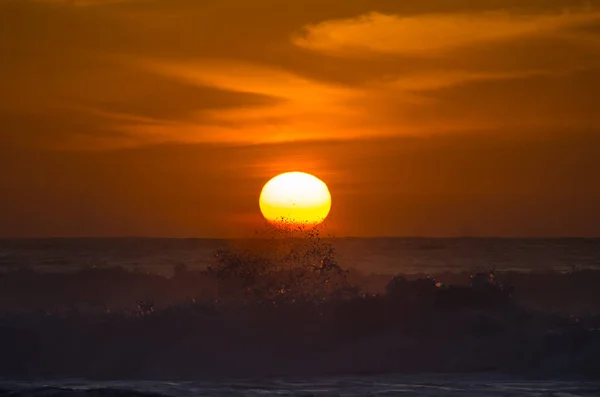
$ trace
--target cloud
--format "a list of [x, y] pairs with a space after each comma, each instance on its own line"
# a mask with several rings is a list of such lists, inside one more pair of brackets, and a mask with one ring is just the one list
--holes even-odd
[[[140, 63], [142, 68], [185, 83], [211, 87], [216, 89], [274, 98], [279, 101], [268, 106], [252, 108], [209, 109], [197, 113], [198, 118], [210, 125], [202, 127], [208, 140], [238, 141], [240, 143], [258, 143], [297, 140], [332, 139], [345, 139], [365, 133], [352, 128], [353, 123], [364, 116], [365, 110], [357, 106], [357, 102], [366, 95], [362, 91], [344, 86], [316, 81], [288, 71], [269, 66], [239, 61], [215, 60], [203, 60], [180, 62], [147, 60]], [[195, 135], [198, 128], [192, 124], [180, 125], [178, 131], [189, 131], [188, 138]]]
[[539, 14], [518, 14], [501, 11], [478, 13], [429, 14], [405, 16], [374, 12], [349, 19], [330, 20], [306, 26], [300, 33], [293, 37], [293, 42], [298, 46], [316, 51], [338, 56], [368, 56], [373, 53], [436, 56], [458, 48], [530, 37], [549, 36], [559, 36], [571, 28], [600, 21], [600, 11], [579, 11]]
[[590, 73], [597, 69], [600, 65], [595, 66], [584, 66], [565, 68], [556, 68], [536, 69], [516, 71], [488, 71], [440, 69], [433, 69], [419, 72], [407, 73], [397, 76], [377, 79], [369, 83], [369, 88], [376, 88], [394, 90], [417, 93], [420, 92], [431, 92], [473, 84], [480, 84], [507, 81], [517, 81], [536, 80], [540, 78], [562, 78], [574, 75], [578, 73]]
[[118, 3], [132, 2], [137, 0], [35, 0], [36, 2], [44, 4], [49, 4], [70, 6], [79, 7], [97, 6], [101, 6]]
[[187, 82], [201, 85], [217, 87], [221, 89], [259, 94], [305, 103], [319, 108], [325, 103], [329, 103], [344, 96], [353, 90], [344, 87], [317, 82], [288, 71], [260, 64], [219, 59], [213, 60], [200, 59], [196, 61], [178, 62], [147, 61], [141, 64], [148, 69]]
[[467, 84], [474, 82], [518, 79], [541, 75], [547, 75], [552, 73], [547, 71], [499, 72], [479, 72], [455, 70], [432, 70], [425, 72], [406, 74], [394, 79], [383, 79], [383, 81], [374, 85], [386, 88], [412, 92], [419, 92], [434, 91], [445, 88]]
[[109, 98], [104, 98], [100, 101], [95, 101], [95, 106], [105, 111], [134, 116], [150, 118], [156, 121], [161, 120], [189, 120], [198, 112], [210, 110], [255, 108], [276, 105], [279, 101], [275, 98], [253, 93], [233, 91], [214, 87], [188, 84], [159, 77], [152, 79], [145, 79], [152, 83], [152, 90], [145, 90], [138, 86], [136, 95], [131, 95], [123, 100], [116, 96]]
[[138, 136], [120, 131], [114, 127], [116, 119], [112, 115], [108, 118], [106, 114], [90, 111], [86, 109], [69, 109], [56, 107], [49, 109], [12, 112], [0, 111], [0, 146], [4, 149], [31, 147], [38, 149], [71, 149], [98, 150], [137, 146], [147, 141]]
[[[597, 19], [594, 9], [562, 12], [557, 9], [570, 3], [566, 0], [554, 0], [551, 5], [538, 0], [523, 7], [517, 0], [503, 1], [501, 7], [511, 7], [515, 13], [498, 10], [497, 0], [443, 2], [428, 0], [414, 4], [389, 0], [359, 0], [341, 4], [335, 0], [278, 2], [274, 0], [258, 0], [250, 6], [241, 0], [225, 0], [208, 4], [191, 0], [148, 1], [144, 0], [105, 1], [31, 0], [0, 2], [0, 25], [6, 25], [13, 34], [0, 37], [0, 55], [11, 62], [0, 63], [0, 78], [5, 100], [0, 101], [0, 112], [16, 116], [0, 119], [0, 133], [14, 143], [37, 141], [38, 146], [77, 145], [84, 149], [152, 144], [163, 142], [202, 142], [236, 144], [294, 141], [343, 140], [384, 136], [493, 128], [507, 120], [498, 120], [485, 108], [499, 99], [487, 96], [486, 88], [495, 89], [506, 81], [511, 88], [496, 95], [509, 99], [515, 110], [532, 109], [518, 120], [523, 125], [543, 118], [556, 121], [556, 114], [566, 119], [568, 111], [589, 120], [591, 114], [579, 111], [589, 100], [581, 91], [572, 92], [567, 105], [561, 92], [575, 77], [566, 75], [558, 88], [542, 98], [543, 85], [528, 95], [519, 94], [521, 84], [600, 64], [600, 53], [592, 45]], [[564, 111], [549, 116], [535, 112], [534, 103], [546, 103]], [[305, 25], [305, 29], [291, 41], [289, 36]], [[587, 86], [593, 86], [597, 75], [590, 75]], [[421, 45], [415, 38], [421, 36], [428, 40]], [[547, 84], [559, 85], [551, 78]]]

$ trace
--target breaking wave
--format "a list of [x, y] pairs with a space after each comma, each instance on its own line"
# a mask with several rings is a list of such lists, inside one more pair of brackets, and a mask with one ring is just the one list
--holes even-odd
[[[565, 291], [556, 286], [580, 283], [578, 292], [587, 291], [580, 299], [597, 295], [598, 272], [590, 271], [537, 276], [490, 271], [465, 275], [364, 276], [340, 267], [331, 246], [321, 239], [318, 228], [266, 239], [243, 242], [217, 252], [211, 267], [193, 271], [177, 265], [171, 278], [116, 268], [88, 269], [72, 273], [39, 274], [31, 270], [10, 272], [0, 276], [0, 374], [8, 379], [81, 377], [103, 379], [214, 379], [236, 377], [375, 375], [391, 373], [506, 373], [543, 377], [600, 377], [600, 316], [592, 314], [568, 315], [564, 311], [542, 310], [521, 297], [526, 282], [543, 297], [556, 294], [565, 301]], [[72, 391], [72, 395], [120, 395], [120, 389]], [[63, 389], [45, 388], [28, 391], [35, 395], [59, 395]]]

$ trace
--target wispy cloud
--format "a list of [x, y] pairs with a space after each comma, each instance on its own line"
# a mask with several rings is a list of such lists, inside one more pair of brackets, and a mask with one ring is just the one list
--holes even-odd
[[313, 81], [288, 71], [269, 66], [238, 61], [216, 60], [201, 60], [195, 61], [179, 62], [145, 61], [141, 64], [150, 70], [192, 83], [207, 86], [212, 86], [233, 91], [256, 93], [311, 105], [317, 107], [334, 102], [348, 95], [353, 90], [343, 87]]
[[293, 42], [298, 46], [333, 55], [365, 57], [377, 53], [436, 56], [453, 49], [475, 45], [539, 36], [553, 36], [560, 35], [569, 29], [594, 22], [600, 21], [600, 12], [595, 10], [578, 10], [543, 14], [518, 14], [506, 12], [428, 14], [411, 16], [391, 15], [375, 12], [348, 19], [329, 20], [307, 26], [293, 38]]
[[79, 7], [96, 6], [100, 6], [118, 3], [131, 2], [140, 1], [138, 0], [33, 0], [36, 2], [44, 4], [51, 4], [69, 6]]
[[[197, 120], [202, 120], [205, 124], [202, 128], [205, 134], [196, 134], [207, 140], [247, 142], [251, 143], [322, 139], [346, 139], [354, 134], [359, 135], [365, 132], [352, 129], [352, 123], [365, 116], [365, 110], [355, 105], [360, 98], [364, 97], [365, 93], [358, 89], [320, 82], [280, 69], [263, 65], [222, 60], [200, 60], [187, 62], [145, 61], [141, 63], [143, 68], [187, 83], [243, 93], [255, 94], [278, 99], [277, 103], [256, 108], [207, 109], [197, 112]], [[188, 121], [186, 125], [181, 125], [179, 130], [198, 131], [198, 126]], [[188, 138], [195, 133], [189, 132]]]
[[407, 74], [393, 78], [381, 79], [372, 83], [371, 86], [410, 92], [427, 92], [477, 82], [523, 79], [540, 76], [550, 76], [557, 73], [551, 70], [535, 70], [515, 72], [480, 72], [464, 70], [434, 70]]
[[[292, 0], [287, 3], [258, 0], [253, 7], [243, 7], [243, 0], [211, 1], [211, 6], [192, 0], [30, 0], [1, 2], [0, 22], [14, 34], [0, 37], [1, 54], [11, 62], [0, 63], [0, 76], [6, 100], [0, 102], [0, 112], [38, 116], [0, 119], [0, 136], [10, 134], [10, 141], [33, 141], [26, 137], [40, 136], [39, 141], [48, 146], [70, 146], [70, 136], [82, 149], [168, 142], [252, 143], [333, 140], [494, 128], [518, 118], [496, 116], [510, 104], [506, 113], [521, 113], [519, 125], [554, 123], [572, 113], [570, 120], [588, 120], [590, 112], [584, 113], [597, 75], [587, 73], [590, 82], [571, 92], [568, 104], [562, 92], [578, 84], [579, 67], [590, 69], [600, 65], [597, 43], [600, 15], [596, 8], [558, 10], [567, 0], [521, 7], [516, 0], [501, 3], [514, 11], [498, 10], [496, 0], [483, 0], [475, 6], [464, 0], [441, 4], [439, 0], [426, 0], [414, 6], [387, 0], [378, 3]], [[97, 135], [107, 142], [99, 145], [93, 137]], [[551, 115], [539, 110], [546, 103]], [[337, 15], [357, 18], [332, 19]], [[268, 6], [272, 13], [262, 12]]]

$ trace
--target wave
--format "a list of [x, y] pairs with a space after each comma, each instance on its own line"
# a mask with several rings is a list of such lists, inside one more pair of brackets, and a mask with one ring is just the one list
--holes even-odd
[[70, 387], [51, 386], [37, 387], [17, 387], [19, 386], [5, 389], [0, 388], [0, 396], [21, 397], [168, 397], [170, 396], [158, 393], [139, 391], [132, 388], [87, 388], [80, 387], [76, 388]]
[[[333, 250], [311, 239], [268, 242], [267, 246], [251, 245], [218, 252], [213, 266], [204, 271], [190, 271], [178, 265], [172, 278], [118, 269], [92, 269], [66, 274], [39, 274], [30, 270], [7, 273], [0, 278], [0, 352], [0, 375], [8, 378], [187, 379], [211, 379], [238, 377], [315, 376], [351, 374], [500, 372], [543, 377], [567, 376], [600, 377], [600, 315], [567, 315], [523, 305], [521, 287], [529, 286], [543, 296], [564, 293], [562, 286], [575, 286], [595, 297], [599, 273], [589, 270], [564, 274], [476, 273], [462, 279], [463, 275], [417, 276], [363, 276], [338, 266]], [[117, 296], [130, 303], [112, 308], [106, 300]], [[385, 281], [375, 288], [373, 280]], [[50, 396], [57, 390], [46, 389]], [[166, 298], [157, 304], [157, 297]]]
[[498, 301], [486, 293], [475, 293], [467, 305], [462, 298], [452, 301], [439, 301], [439, 288], [432, 295], [407, 281], [407, 287], [416, 289], [403, 295], [364, 296], [342, 301], [279, 304], [249, 303], [244, 305], [190, 304], [137, 313], [33, 313], [5, 314], [0, 320], [0, 349], [3, 353], [0, 372], [4, 377], [70, 377], [156, 379], [196, 379], [200, 378], [359, 374], [409, 372], [501, 372], [547, 376], [600, 376], [600, 318], [568, 318], [529, 312], [511, 304], [510, 300]]
[[[93, 267], [73, 272], [41, 273], [27, 268], [0, 274], [0, 311], [58, 311], [62, 310], [103, 311], [136, 310], [140, 301], [152, 302], [154, 307], [162, 308], [187, 302], [211, 302], [223, 297], [224, 288], [236, 288], [231, 285], [224, 286], [214, 274], [205, 270], [188, 270], [184, 265], [175, 265], [172, 277], [118, 267], [99, 268]], [[532, 310], [570, 315], [600, 314], [600, 270], [581, 270], [563, 273], [543, 272], [496, 271], [495, 275], [502, 282], [513, 287], [513, 298], [519, 305]], [[366, 294], [383, 294], [394, 276], [387, 274], [365, 274], [351, 268], [345, 274], [346, 281]], [[399, 274], [407, 280], [425, 279], [430, 277], [445, 285], [464, 286], [471, 284], [471, 272], [445, 272], [437, 274]], [[291, 283], [295, 278], [289, 277]]]
[[68, 387], [62, 382], [55, 382], [55, 386], [33, 387], [20, 385], [12, 383], [0, 384], [0, 395], [8, 395], [16, 397], [77, 396], [87, 397], [154, 396], [174, 397], [203, 396], [217, 397], [222, 396], [332, 396], [343, 395], [349, 397], [371, 395], [389, 396], [408, 393], [414, 396], [450, 396], [481, 395], [502, 397], [551, 395], [556, 396], [597, 396], [600, 390], [600, 384], [596, 382], [568, 381], [537, 381], [485, 375], [467, 376], [425, 374], [419, 375], [356, 377], [335, 377], [249, 380], [230, 380], [223, 382], [167, 382], [145, 381], [101, 382], [79, 381], [74, 387], [70, 381]]

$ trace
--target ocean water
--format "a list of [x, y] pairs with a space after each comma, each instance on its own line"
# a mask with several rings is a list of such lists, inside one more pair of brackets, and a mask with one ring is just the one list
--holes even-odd
[[[322, 240], [335, 248], [335, 257], [342, 267], [356, 269], [365, 273], [437, 273], [448, 271], [453, 272], [496, 269], [518, 271], [566, 271], [574, 269], [600, 269], [600, 239], [512, 239], [490, 238], [335, 238]], [[174, 265], [184, 264], [190, 269], [201, 269], [213, 263], [216, 250], [234, 243], [235, 241], [212, 239], [151, 239], [137, 238], [109, 239], [100, 238], [96, 239], [0, 239], [0, 271], [18, 267], [27, 267], [49, 271], [66, 271], [85, 267], [120, 266], [169, 275]]]
[[[335, 259], [343, 268], [354, 268], [365, 274], [468, 272], [493, 269], [510, 271], [514, 294], [501, 300], [482, 300], [489, 289], [455, 290], [455, 295], [443, 295], [444, 287], [431, 286], [434, 295], [421, 294], [418, 284], [403, 283], [405, 294], [362, 295], [354, 300], [279, 304], [266, 300], [224, 304], [210, 293], [215, 284], [200, 272], [182, 272], [166, 278], [145, 272], [171, 276], [175, 265], [184, 264], [192, 271], [213, 264], [217, 250], [247, 242], [203, 239], [74, 239], [0, 240], [0, 396], [371, 396], [600, 396], [600, 373], [600, 272], [592, 271], [545, 274], [549, 272], [600, 268], [600, 239], [466, 239], [379, 238], [375, 239], [328, 239], [317, 243], [333, 246]], [[144, 272], [129, 272], [119, 269], [100, 269], [117, 266]], [[118, 382], [73, 379], [125, 379]], [[364, 279], [383, 279], [386, 284], [391, 277], [372, 276]], [[188, 382], [157, 380], [161, 379], [196, 379]], [[36, 272], [1, 272], [25, 268]]]
[[484, 376], [407, 375], [403, 376], [369, 377], [262, 380], [238, 380], [218, 382], [175, 382], [131, 381], [96, 382], [76, 380], [47, 382], [0, 382], [0, 395], [13, 396], [41, 396], [45, 397], [56, 396], [163, 396], [168, 397], [207, 396], [346, 396], [487, 396], [559, 397], [596, 396], [600, 395], [600, 382], [564, 381], [536, 381]]

